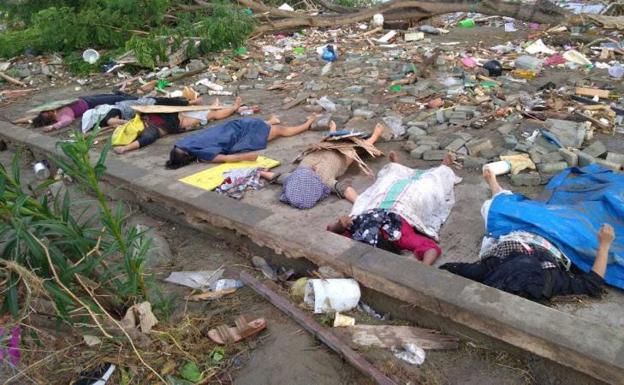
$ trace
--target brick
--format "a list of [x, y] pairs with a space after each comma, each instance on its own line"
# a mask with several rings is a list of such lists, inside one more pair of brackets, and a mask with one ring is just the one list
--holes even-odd
[[621, 165], [616, 163], [610, 162], [609, 161], [597, 158], [596, 160], [595, 158], [595, 163], [605, 167], [611, 169], [615, 171], [621, 171], [622, 169]]
[[518, 141], [516, 137], [513, 135], [506, 135], [504, 136], [505, 148], [509, 149], [513, 149], [518, 145]]
[[563, 156], [557, 151], [558, 152], [552, 152], [541, 156], [541, 158], [542, 162], [547, 163], [558, 162], [564, 160]]
[[407, 126], [420, 128], [425, 129], [429, 127], [429, 122], [425, 121], [424, 121], [412, 120], [414, 121], [409, 121], [407, 124]]
[[542, 163], [542, 156], [535, 148], [531, 148], [529, 151], [529, 155], [531, 159], [536, 165]]
[[478, 155], [482, 150], [489, 149], [493, 148], [491, 141], [488, 139], [478, 139], [467, 143], [466, 148], [468, 149], [468, 153], [472, 156]]
[[495, 148], [490, 148], [492, 149], [485, 149], [480, 151], [479, 156], [486, 159], [492, 159], [499, 156], [501, 151]]
[[582, 150], [585, 152], [585, 153], [596, 158], [599, 157], [604, 154], [607, 153], [607, 149], [605, 145], [600, 141], [597, 141]]
[[578, 155], [572, 151], [565, 149], [561, 148], [563, 149], [559, 149], [559, 152], [568, 165], [570, 167], [574, 167], [578, 166]]
[[356, 117], [362, 117], [366, 119], [370, 119], [374, 117], [376, 113], [370, 110], [362, 109], [357, 109], [353, 111], [353, 116]]
[[522, 173], [515, 175], [511, 175], [511, 181], [512, 185], [517, 186], [539, 186], [542, 181], [540, 174], [536, 172], [530, 172], [528, 173]]
[[516, 125], [511, 123], [506, 123], [501, 126], [497, 128], [497, 130], [501, 135], [505, 136], [511, 134], [511, 132], [515, 130], [516, 129]]
[[487, 162], [487, 160], [479, 157], [466, 156], [464, 159], [463, 164], [464, 168], [471, 169], [482, 168]]
[[447, 151], [443, 150], [430, 150], [423, 153], [423, 158], [424, 160], [433, 161], [440, 161], [444, 159], [447, 153]]
[[422, 137], [427, 135], [426, 131], [418, 127], [410, 127], [407, 131], [409, 138], [413, 141], [417, 141], [417, 138]]
[[514, 149], [516, 151], [525, 153], [529, 153], [532, 149], [533, 148], [529, 145], [525, 143], [518, 143]]
[[559, 172], [562, 171], [568, 167], [568, 166], [567, 162], [561, 161], [557, 161], [559, 162], [554, 162], [542, 163], [538, 166], [538, 170], [542, 173], [549, 174], [554, 174]]
[[402, 147], [405, 151], [410, 152], [419, 146], [414, 142], [410, 140], [408, 140], [402, 144]]

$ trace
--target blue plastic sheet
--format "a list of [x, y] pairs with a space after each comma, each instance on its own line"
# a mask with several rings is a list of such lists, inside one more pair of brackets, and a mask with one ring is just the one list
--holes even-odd
[[605, 281], [609, 284], [624, 289], [624, 176], [597, 165], [591, 165], [583, 168], [569, 168], [554, 177], [546, 187], [543, 198], [536, 200], [532, 200], [519, 194], [506, 195], [502, 194], [496, 197], [493, 201], [488, 215], [487, 230], [491, 236], [498, 237], [513, 231], [522, 230], [543, 236], [554, 244], [571, 259], [574, 264], [582, 270], [587, 272], [592, 268], [598, 245], [597, 234], [602, 224], [607, 223], [614, 227], [616, 236], [610, 251]]

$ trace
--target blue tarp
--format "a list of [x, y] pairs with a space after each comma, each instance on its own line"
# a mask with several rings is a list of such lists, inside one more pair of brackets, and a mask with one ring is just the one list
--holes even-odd
[[586, 272], [592, 268], [598, 245], [597, 234], [602, 224], [607, 223], [614, 227], [616, 237], [611, 247], [605, 280], [608, 284], [624, 289], [624, 176], [598, 165], [590, 165], [583, 168], [569, 168], [554, 177], [546, 187], [543, 198], [532, 200], [520, 194], [498, 195], [493, 201], [488, 215], [487, 230], [491, 236], [498, 237], [513, 231], [521, 230], [540, 235], [549, 240], [568, 256], [577, 267]]

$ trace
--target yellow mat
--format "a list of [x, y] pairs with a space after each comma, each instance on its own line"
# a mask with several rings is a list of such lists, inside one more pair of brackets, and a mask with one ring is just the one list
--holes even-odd
[[178, 181], [206, 190], [211, 191], [223, 183], [224, 179], [223, 173], [236, 169], [247, 168], [264, 168], [268, 169], [276, 167], [280, 165], [279, 161], [264, 157], [259, 156], [256, 161], [247, 161], [221, 164], [215, 167], [209, 168], [181, 179]]

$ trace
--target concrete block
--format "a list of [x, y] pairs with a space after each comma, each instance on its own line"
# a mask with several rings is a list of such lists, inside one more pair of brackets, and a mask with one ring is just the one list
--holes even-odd
[[547, 163], [558, 162], [564, 160], [563, 156], [557, 151], [558, 152], [552, 152], [541, 156], [541, 158], [542, 162]]
[[563, 161], [560, 161], [556, 162], [541, 163], [538, 165], [538, 169], [541, 173], [550, 174], [554, 174], [559, 172], [562, 171], [568, 167], [568, 163]]
[[449, 144], [445, 147], [446, 150], [455, 152], [459, 150], [465, 144], [465, 140], [461, 138], [458, 138], [454, 140]]
[[431, 146], [425, 145], [418, 145], [417, 147], [410, 152], [410, 157], [414, 159], [422, 159], [424, 154], [432, 150]]
[[356, 86], [351, 86], [346, 88], [345, 91], [346, 93], [355, 94], [360, 94], [364, 92], [364, 87], [362, 86], [354, 85]]
[[409, 138], [413, 141], [417, 141], [417, 137], [422, 137], [427, 135], [426, 131], [418, 127], [410, 127], [407, 131]]
[[478, 155], [480, 152], [484, 150], [493, 148], [492, 144], [490, 140], [491, 139], [484, 138], [486, 139], [477, 139], [467, 143], [466, 148], [468, 149], [468, 153], [472, 156]]
[[402, 144], [403, 151], [404, 150], [410, 152], [419, 146], [414, 142], [410, 140], [407, 141]]
[[353, 116], [356, 117], [361, 117], [366, 119], [370, 119], [374, 117], [375, 116], [375, 112], [370, 110], [362, 109], [357, 109], [353, 111]]
[[532, 146], [529, 145], [525, 143], [518, 143], [514, 149], [514, 150], [519, 152], [528, 153], [533, 149]]
[[439, 109], [436, 113], [435, 118], [436, 116], [436, 121], [441, 124], [441, 123], [445, 123], [447, 121], [447, 117], [445, 116], [444, 111], [440, 110]]
[[429, 122], [425, 121], [414, 120], [412, 121], [407, 122], [407, 126], [420, 128], [425, 129], [429, 127]]
[[536, 149], [532, 148], [529, 151], [529, 155], [531, 159], [536, 165], [542, 163], [542, 156]]
[[470, 134], [466, 132], [456, 132], [455, 135], [456, 136], [463, 139], [466, 143], [467, 142], [473, 139], [473, 136]]
[[341, 98], [336, 100], [336, 104], [347, 106], [349, 106], [353, 104], [353, 99], [345, 98]]
[[511, 175], [511, 181], [512, 185], [517, 186], [539, 186], [541, 183], [541, 177], [539, 173], [535, 172], [531, 172], [527, 173], [522, 173], [515, 175]]
[[444, 159], [447, 153], [447, 151], [443, 150], [428, 150], [430, 151], [425, 151], [423, 154], [423, 158], [424, 160], [433, 161], [440, 161]]
[[369, 103], [368, 99], [359, 97], [354, 97], [353, 99], [352, 97], [352, 102], [351, 104], [352, 108], [356, 108], [364, 106], [367, 106]]
[[617, 164], [622, 165], [624, 164], [624, 154], [615, 153], [613, 152], [609, 152], [606, 157], [606, 160], [613, 163]]
[[411, 96], [407, 97], [402, 97], [398, 99], [399, 104], [400, 103], [407, 104], [415, 104], [417, 100], [416, 97], [412, 97]]
[[581, 151], [576, 152], [576, 153], [578, 157], [578, 166], [582, 167], [595, 163], [595, 158], [592, 156], [582, 151]]
[[448, 124], [438, 124], [430, 126], [426, 129], [428, 134], [431, 134], [443, 131], [447, 129], [448, 129]]
[[587, 128], [587, 124], [572, 121], [553, 119], [547, 119], [545, 123], [551, 133], [557, 136], [559, 140], [564, 147], [580, 148], [586, 135]]
[[492, 149], [487, 149], [481, 150], [479, 156], [486, 159], [492, 159], [499, 156], [501, 151], [499, 149], [495, 148], [490, 148]]
[[594, 157], [597, 158], [601, 156], [606, 153], [607, 153], [607, 149], [605, 145], [600, 141], [596, 141], [589, 146], [583, 149], [582, 151], [589, 155]]
[[563, 149], [559, 149], [559, 152], [568, 165], [570, 167], [574, 167], [578, 166], [578, 155], [572, 151], [565, 149], [561, 148]]
[[487, 160], [479, 157], [466, 156], [464, 159], [463, 164], [464, 168], [473, 169], [482, 168], [487, 162]]
[[619, 164], [611, 162], [599, 158], [595, 158], [595, 163], [605, 167], [611, 169], [615, 171], [620, 171], [622, 170], [622, 166]]

